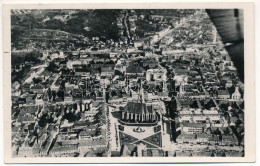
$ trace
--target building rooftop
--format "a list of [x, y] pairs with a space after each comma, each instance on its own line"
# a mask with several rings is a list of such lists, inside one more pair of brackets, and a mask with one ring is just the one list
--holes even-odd
[[140, 114], [144, 114], [153, 113], [155, 112], [154, 108], [152, 106], [148, 106], [144, 103], [130, 102], [129, 101], [124, 109], [125, 112]]

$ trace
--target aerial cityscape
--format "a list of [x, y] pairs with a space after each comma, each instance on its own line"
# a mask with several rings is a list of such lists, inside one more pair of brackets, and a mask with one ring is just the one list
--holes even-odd
[[11, 14], [11, 51], [12, 110], [11, 114], [12, 122], [12, 157], [244, 157], [244, 84], [239, 78], [237, 70], [223, 44], [217, 30], [204, 9], [169, 9], [165, 10], [153, 9], [90, 9], [86, 10], [54, 9], [18, 9], [14, 9]]

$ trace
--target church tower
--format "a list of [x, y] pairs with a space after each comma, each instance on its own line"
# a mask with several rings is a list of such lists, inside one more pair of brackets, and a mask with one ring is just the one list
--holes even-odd
[[142, 86], [142, 82], [140, 79], [140, 83], [139, 87], [140, 85], [139, 90], [139, 98], [138, 96], [139, 99], [140, 104], [141, 103], [145, 103], [145, 98], [144, 91]]

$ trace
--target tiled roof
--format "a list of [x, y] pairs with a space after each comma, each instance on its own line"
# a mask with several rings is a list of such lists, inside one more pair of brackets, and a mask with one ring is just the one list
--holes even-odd
[[70, 146], [66, 147], [53, 147], [50, 151], [50, 153], [54, 152], [52, 153], [58, 152], [73, 151], [77, 151], [78, 150], [77, 146]]
[[97, 141], [80, 141], [78, 147], [91, 146], [97, 146], [106, 145], [106, 141], [104, 140], [101, 140]]
[[152, 107], [153, 106], [147, 106], [147, 105], [143, 103], [129, 102], [128, 102], [124, 110], [125, 111], [131, 113], [142, 114], [142, 113], [144, 114], [153, 113], [154, 111]]
[[89, 130], [85, 131], [81, 131], [79, 134], [79, 136], [90, 136], [95, 135], [96, 131], [97, 130]]
[[182, 123], [183, 125], [183, 127], [188, 127], [201, 128], [206, 127], [206, 124], [204, 123]]
[[26, 113], [31, 113], [32, 114], [38, 111], [38, 106], [24, 106], [20, 108], [22, 109], [20, 110], [22, 110]]
[[215, 136], [217, 135], [210, 137], [209, 136], [209, 141], [216, 141], [216, 142], [220, 141], [220, 140], [219, 136]]
[[196, 139], [196, 134], [181, 134], [176, 138], [179, 139]]
[[134, 73], [132, 74], [137, 73], [144, 73], [145, 71], [143, 68], [137, 65], [129, 65], [126, 69], [126, 73]]
[[29, 121], [34, 122], [35, 121], [33, 116], [27, 117], [26, 115], [25, 117], [19, 116], [18, 118], [18, 122], [25, 122]]
[[197, 138], [209, 138], [210, 136], [210, 134], [204, 133], [200, 133], [202, 134], [197, 134]]

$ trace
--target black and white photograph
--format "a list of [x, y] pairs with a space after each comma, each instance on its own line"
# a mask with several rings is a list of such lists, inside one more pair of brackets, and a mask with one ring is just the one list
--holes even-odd
[[[247, 78], [244, 52], [245, 48], [245, 9], [232, 8], [193, 8], [129, 8], [102, 9], [94, 8], [89, 9], [75, 8], [46, 9], [26, 8], [10, 9], [10, 77], [11, 81], [10, 104], [5, 113], [9, 114], [10, 138], [10, 147], [4, 147], [11, 151], [11, 159], [35, 158], [81, 158], [88, 162], [88, 158], [96, 160], [114, 157], [126, 158], [131, 157], [147, 157], [154, 158], [158, 157], [175, 159], [182, 158], [215, 158], [241, 158], [245, 158], [250, 142], [246, 141], [246, 116], [249, 108], [245, 99]], [[127, 160], [134, 163], [133, 158]]]

